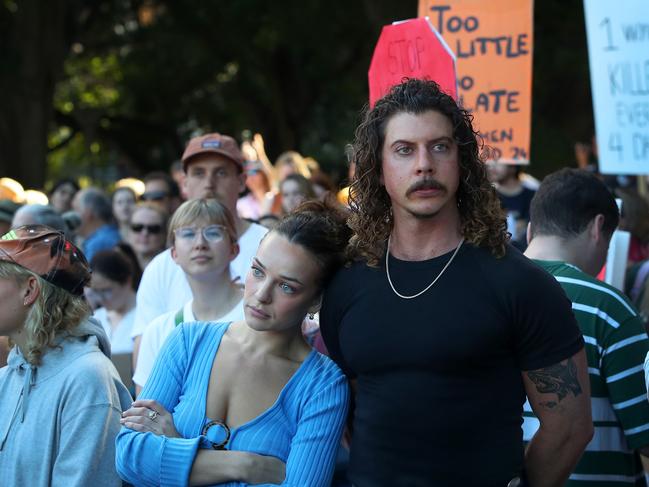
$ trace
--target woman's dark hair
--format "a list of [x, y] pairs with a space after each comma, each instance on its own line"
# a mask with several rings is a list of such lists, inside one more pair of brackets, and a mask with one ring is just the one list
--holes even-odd
[[49, 193], [51, 195], [55, 193], [59, 188], [65, 185], [70, 185], [74, 187], [76, 193], [77, 192], [81, 189], [79, 185], [74, 179], [70, 178], [64, 178], [57, 181], [56, 182], [52, 187]]
[[310, 253], [320, 265], [322, 274], [319, 280], [322, 287], [326, 286], [335, 273], [346, 261], [346, 248], [352, 233], [346, 222], [348, 217], [347, 212], [339, 205], [335, 205], [329, 200], [322, 202], [313, 200], [302, 203], [296, 210], [281, 220], [277, 227], [271, 231], [284, 237], [291, 243], [300, 245]]
[[133, 290], [137, 290], [141, 278], [142, 272], [138, 263], [136, 255], [128, 244], [120, 243], [111, 249], [98, 252], [94, 255], [90, 263], [93, 272], [99, 273], [111, 280], [122, 284], [126, 284], [130, 277]]

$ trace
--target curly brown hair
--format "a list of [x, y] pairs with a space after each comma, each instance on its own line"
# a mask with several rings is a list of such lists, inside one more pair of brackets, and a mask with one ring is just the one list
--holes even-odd
[[354, 233], [350, 241], [348, 251], [351, 258], [361, 258], [372, 266], [377, 266], [384, 254], [387, 240], [393, 225], [390, 198], [380, 180], [382, 164], [381, 156], [387, 123], [392, 116], [401, 112], [419, 114], [431, 110], [437, 111], [450, 119], [454, 128], [454, 138], [459, 148], [460, 184], [456, 195], [460, 214], [461, 232], [466, 241], [478, 246], [489, 248], [496, 257], [503, 257], [509, 236], [507, 232], [506, 219], [495, 189], [487, 179], [486, 168], [480, 156], [483, 141], [472, 126], [473, 116], [462, 108], [433, 81], [414, 79], [408, 79], [393, 87], [388, 94], [376, 102], [373, 108], [366, 107], [362, 120], [355, 133], [355, 138], [352, 148], [351, 160], [356, 163], [356, 172], [350, 188], [349, 199], [351, 214], [348, 222]]
[[32, 276], [38, 283], [40, 291], [36, 300], [30, 308], [24, 326], [26, 333], [26, 348], [21, 351], [28, 362], [35, 366], [40, 365], [47, 349], [55, 347], [56, 339], [59, 334], [75, 335], [75, 329], [87, 318], [91, 315], [91, 309], [83, 296], [76, 296], [49, 282], [33, 272], [25, 268], [10, 262], [0, 262], [0, 279], [13, 279], [19, 283], [23, 283]]

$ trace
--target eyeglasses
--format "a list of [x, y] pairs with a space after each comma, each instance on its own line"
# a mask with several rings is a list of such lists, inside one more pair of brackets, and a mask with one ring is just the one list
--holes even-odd
[[158, 224], [149, 225], [143, 224], [139, 224], [131, 224], [130, 227], [133, 232], [138, 233], [142, 232], [145, 228], [147, 231], [147, 233], [155, 235], [159, 234], [163, 231], [162, 225]]
[[211, 225], [202, 228], [186, 227], [182, 227], [174, 230], [174, 234], [177, 239], [184, 242], [189, 243], [193, 242], [200, 233], [206, 241], [210, 243], [216, 243], [224, 239], [226, 232], [225, 226], [217, 225]]

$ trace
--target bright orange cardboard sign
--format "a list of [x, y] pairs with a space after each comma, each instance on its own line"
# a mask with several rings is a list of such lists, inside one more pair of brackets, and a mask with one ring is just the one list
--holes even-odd
[[419, 0], [419, 17], [428, 16], [433, 26], [442, 36], [455, 55], [459, 98], [460, 103], [474, 114], [474, 128], [478, 129], [486, 145], [493, 147], [492, 158], [504, 163], [529, 164], [529, 156], [531, 121], [532, 66], [533, 38], [533, 0]]

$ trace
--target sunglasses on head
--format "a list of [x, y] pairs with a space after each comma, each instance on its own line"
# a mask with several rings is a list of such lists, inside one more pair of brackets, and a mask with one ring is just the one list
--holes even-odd
[[130, 228], [134, 233], [139, 233], [146, 229], [148, 233], [156, 235], [161, 233], [163, 229], [162, 230], [162, 225], [156, 224], [152, 225], [140, 224], [131, 224]]

